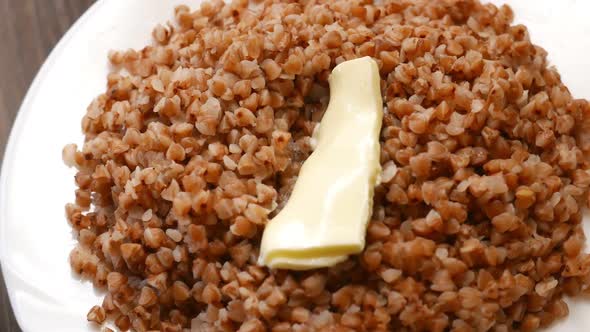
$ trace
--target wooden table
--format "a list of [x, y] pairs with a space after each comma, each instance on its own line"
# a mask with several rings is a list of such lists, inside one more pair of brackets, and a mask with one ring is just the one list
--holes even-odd
[[[21, 102], [34, 76], [54, 45], [80, 15], [92, 4], [95, 0], [0, 0], [0, 12], [4, 18], [0, 22], [0, 38], [3, 43], [0, 53], [0, 161], [1, 161], [9, 132]], [[14, 332], [21, 331], [16, 322], [9, 303], [3, 279], [0, 273], [0, 332]]]

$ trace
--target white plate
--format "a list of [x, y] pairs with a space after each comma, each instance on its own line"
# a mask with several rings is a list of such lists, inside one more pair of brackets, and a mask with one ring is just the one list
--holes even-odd
[[[152, 29], [157, 23], [171, 20], [174, 6], [183, 3], [195, 7], [201, 0], [104, 0], [98, 2], [79, 20], [58, 45], [37, 76], [21, 108], [13, 129], [5, 156], [0, 183], [0, 258], [11, 302], [19, 324], [25, 332], [76, 332], [93, 330], [84, 317], [92, 305], [101, 303], [101, 298], [88, 282], [81, 282], [69, 271], [68, 254], [75, 243], [64, 215], [64, 204], [74, 199], [73, 171], [66, 168], [61, 161], [61, 148], [69, 142], [82, 143], [80, 121], [89, 102], [105, 89], [108, 49], [140, 48], [150, 42]], [[525, 23], [530, 29], [534, 41], [547, 49], [551, 60], [558, 68], [564, 80], [577, 98], [590, 98], [590, 87], [586, 83], [590, 73], [590, 22], [587, 18], [590, 2], [583, 0], [511, 0], [518, 22]], [[561, 331], [586, 331], [590, 323], [590, 302], [571, 303], [569, 319], [552, 328]]]

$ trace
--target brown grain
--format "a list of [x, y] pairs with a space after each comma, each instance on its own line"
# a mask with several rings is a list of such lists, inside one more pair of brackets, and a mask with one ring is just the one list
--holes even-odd
[[[70, 257], [74, 269], [109, 291], [101, 308], [112, 314], [121, 329], [179, 331], [192, 326], [193, 331], [350, 331], [487, 331], [536, 330], [569, 313], [562, 296], [587, 292], [590, 257], [582, 251], [585, 238], [580, 224], [590, 182], [587, 157], [590, 146], [590, 108], [587, 100], [574, 100], [546, 59], [546, 51], [531, 43], [525, 26], [512, 26], [512, 9], [482, 4], [475, 0], [408, 1], [393, 0], [376, 3], [354, 1], [255, 2], [215, 0], [192, 11], [185, 5], [176, 9], [177, 25], [155, 27], [154, 44], [139, 51], [111, 52], [110, 59], [118, 69], [109, 76], [108, 90], [91, 104], [82, 124], [87, 141], [79, 148], [70, 144], [63, 153], [65, 163], [78, 168], [76, 202], [68, 205], [65, 212], [81, 241]], [[328, 73], [338, 63], [363, 56], [371, 56], [379, 63], [385, 111], [382, 138], [383, 183], [377, 186], [365, 252], [329, 269], [300, 273], [256, 267], [260, 237], [267, 221], [285, 205], [302, 164], [313, 149], [310, 138], [328, 103]], [[101, 309], [92, 309], [88, 319], [101, 322]]]

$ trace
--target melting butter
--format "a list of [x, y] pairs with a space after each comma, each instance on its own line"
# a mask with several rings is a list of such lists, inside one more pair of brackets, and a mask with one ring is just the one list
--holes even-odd
[[345, 260], [349, 255], [361, 252], [365, 245], [366, 228], [372, 213], [374, 188], [378, 183], [381, 170], [379, 137], [383, 115], [383, 105], [380, 89], [380, 78], [377, 64], [372, 58], [364, 58], [343, 62], [334, 69], [329, 79], [330, 89], [330, 102], [317, 133], [315, 150], [303, 165], [289, 200], [281, 212], [267, 224], [263, 234], [259, 263], [274, 268], [304, 270], [332, 266]]

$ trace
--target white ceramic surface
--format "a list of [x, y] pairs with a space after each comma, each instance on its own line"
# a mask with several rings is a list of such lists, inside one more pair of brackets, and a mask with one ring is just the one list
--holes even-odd
[[[171, 19], [174, 6], [180, 3], [196, 6], [201, 0], [103, 0], [96, 3], [76, 24], [61, 41], [38, 74], [21, 108], [13, 129], [5, 155], [0, 182], [0, 258], [12, 305], [19, 323], [25, 332], [78, 332], [95, 330], [85, 321], [87, 310], [102, 300], [88, 282], [80, 282], [70, 271], [67, 255], [75, 243], [64, 215], [64, 204], [74, 199], [73, 171], [66, 168], [61, 162], [61, 150], [64, 145], [71, 142], [82, 143], [80, 120], [91, 100], [105, 89], [108, 49], [140, 48], [149, 42], [152, 28], [158, 23]], [[590, 2], [583, 0], [493, 0], [497, 3], [509, 2], [515, 10], [517, 22], [524, 23], [529, 27], [533, 40], [547, 49], [551, 62], [557, 66], [565, 82], [576, 97], [590, 99], [590, 86], [586, 84], [590, 71], [590, 22], [587, 18]], [[590, 326], [590, 302], [571, 302], [569, 319], [551, 328], [556, 331], [587, 331]]]

